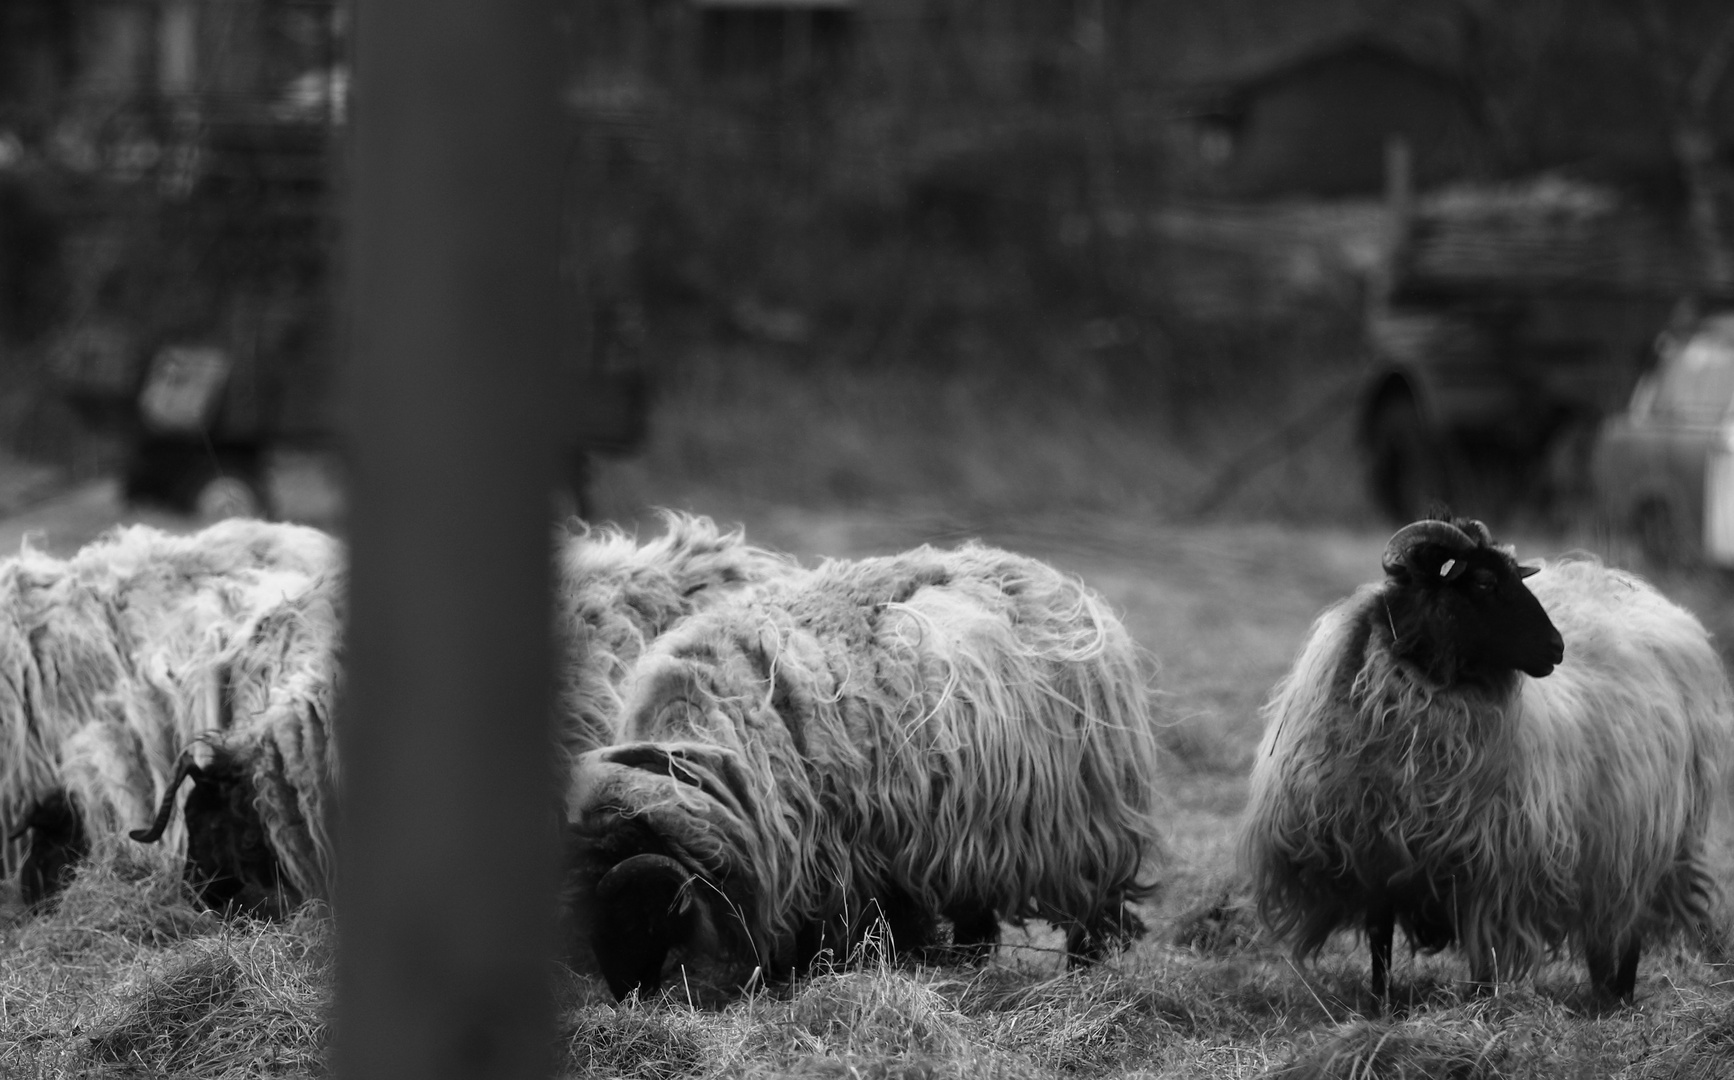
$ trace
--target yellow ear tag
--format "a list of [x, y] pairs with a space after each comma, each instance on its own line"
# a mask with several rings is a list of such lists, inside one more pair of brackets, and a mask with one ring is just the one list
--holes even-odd
[[1455, 564], [1455, 559], [1447, 559], [1442, 565], [1439, 574], [1442, 578], [1448, 575]]

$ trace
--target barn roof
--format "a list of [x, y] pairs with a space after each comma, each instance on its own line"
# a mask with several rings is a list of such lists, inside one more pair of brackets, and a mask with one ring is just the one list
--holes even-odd
[[1369, 18], [1364, 0], [1311, 0], [1306, 5], [1287, 0], [1213, 0], [1212, 4], [1178, 8], [1168, 13], [1175, 24], [1163, 38], [1166, 55], [1160, 56], [1161, 80], [1172, 88], [1250, 85], [1356, 46], [1373, 45], [1420, 66], [1451, 72], [1460, 66], [1462, 50], [1461, 24], [1421, 5], [1383, 6], [1379, 18]]
[[1276, 86], [1319, 69], [1356, 59], [1370, 59], [1406, 70], [1468, 100], [1470, 96], [1464, 82], [1444, 59], [1404, 40], [1357, 28], [1331, 37], [1248, 54], [1236, 62], [1182, 85], [1181, 96], [1206, 112], [1236, 112], [1246, 101]]

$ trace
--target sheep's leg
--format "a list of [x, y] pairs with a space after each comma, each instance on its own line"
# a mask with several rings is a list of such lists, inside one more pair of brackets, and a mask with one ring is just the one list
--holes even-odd
[[952, 922], [952, 944], [954, 952], [968, 963], [981, 963], [1000, 941], [1001, 930], [997, 915], [992, 907], [967, 905], [957, 905], [946, 909], [944, 913]]
[[1634, 935], [1623, 945], [1616, 968], [1613, 949], [1600, 944], [1586, 948], [1586, 961], [1592, 990], [1601, 997], [1612, 1000], [1630, 1000], [1634, 993], [1637, 963], [1640, 951], [1640, 940]]
[[933, 915], [902, 890], [886, 889], [868, 901], [864, 919], [858, 920], [850, 942], [851, 953], [862, 947], [869, 936], [880, 936], [888, 956], [911, 957], [932, 943]]
[[1634, 934], [1622, 954], [1619, 966], [1612, 987], [1612, 993], [1616, 999], [1629, 1002], [1634, 997], [1637, 966], [1641, 947], [1640, 939]]
[[1366, 920], [1366, 929], [1371, 957], [1371, 988], [1374, 996], [1382, 1006], [1388, 1004], [1388, 976], [1391, 963], [1395, 924], [1394, 913], [1390, 906], [1381, 904], [1369, 910]]
[[1100, 912], [1083, 921], [1070, 926], [1067, 936], [1068, 968], [1075, 968], [1094, 963], [1103, 958], [1112, 947], [1121, 947], [1144, 933], [1145, 927], [1141, 919], [1122, 904], [1115, 908]]

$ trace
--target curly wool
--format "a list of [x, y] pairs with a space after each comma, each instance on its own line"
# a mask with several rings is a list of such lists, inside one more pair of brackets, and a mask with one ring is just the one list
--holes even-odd
[[1392, 655], [1381, 586], [1367, 586], [1320, 617], [1292, 670], [1266, 705], [1267, 729], [1254, 766], [1241, 849], [1263, 917], [1304, 956], [1316, 952], [1335, 929], [1359, 927], [1370, 898], [1388, 887], [1408, 900], [1401, 913], [1412, 941], [1425, 948], [1460, 942], [1478, 982], [1522, 977], [1561, 945], [1596, 951], [1693, 925], [1712, 903], [1715, 886], [1704, 862], [1704, 837], [1734, 739], [1734, 706], [1724, 668], [1699, 621], [1637, 578], [1586, 559], [1547, 564], [1528, 584], [1568, 644], [1566, 658], [1550, 677], [1536, 679], [1513, 672], [1498, 687], [1435, 687]]
[[746, 599], [694, 616], [655, 644], [629, 680], [622, 743], [587, 755], [579, 765], [580, 830], [602, 841], [612, 829], [647, 830], [721, 894], [735, 917], [722, 928], [738, 958], [785, 967], [801, 934], [870, 911], [872, 903], [905, 896], [929, 914], [974, 909], [1095, 930], [1152, 887], [1142, 876], [1159, 857], [1157, 742], [1148, 702], [1146, 661], [1105, 603], [1081, 583], [1035, 560], [974, 544], [949, 552], [926, 547], [895, 557], [826, 563], [808, 576], [771, 583]]
[[[189, 691], [183, 677], [204, 656], [222, 649], [256, 613], [341, 556], [335, 542], [313, 529], [251, 521], [229, 521], [183, 537], [141, 525], [115, 529], [64, 561], [27, 548], [0, 566], [0, 817], [8, 830], [27, 806], [61, 784], [70, 786], [75, 803], [89, 802], [93, 823], [113, 819], [135, 800], [104, 785], [147, 775], [159, 794], [186, 739], [218, 722], [216, 697]], [[63, 759], [70, 744], [87, 760], [66, 766]]]
[[339, 768], [331, 720], [342, 687], [341, 649], [346, 610], [346, 575], [334, 574], [315, 579], [303, 592], [287, 598], [259, 618], [248, 635], [212, 661], [212, 682], [220, 684], [231, 711], [231, 724], [201, 737], [207, 771], [239, 773], [250, 782], [254, 808], [283, 873], [303, 897], [324, 897], [335, 866], [332, 835]]
[[685, 617], [737, 591], [799, 572], [793, 559], [746, 543], [743, 530], [724, 531], [707, 517], [663, 511], [663, 535], [643, 543], [616, 527], [590, 528], [566, 542], [559, 553], [557, 566], [556, 627], [561, 649], [556, 689], [562, 745], [569, 761], [585, 751], [614, 741], [621, 710], [620, 683], [649, 643]]

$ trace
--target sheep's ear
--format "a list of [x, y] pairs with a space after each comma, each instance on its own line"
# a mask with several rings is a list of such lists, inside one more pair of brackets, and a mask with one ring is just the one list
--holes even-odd
[[595, 888], [595, 912], [592, 928], [592, 947], [612, 992], [620, 1000], [635, 991], [646, 995], [660, 987], [662, 966], [671, 947], [686, 943], [702, 920], [701, 904], [691, 887], [695, 876], [677, 861], [665, 855], [640, 854], [621, 861], [604, 874]]
[[1516, 570], [1517, 575], [1520, 579], [1530, 577], [1540, 572], [1541, 567], [1537, 566], [1533, 566], [1517, 565]]

